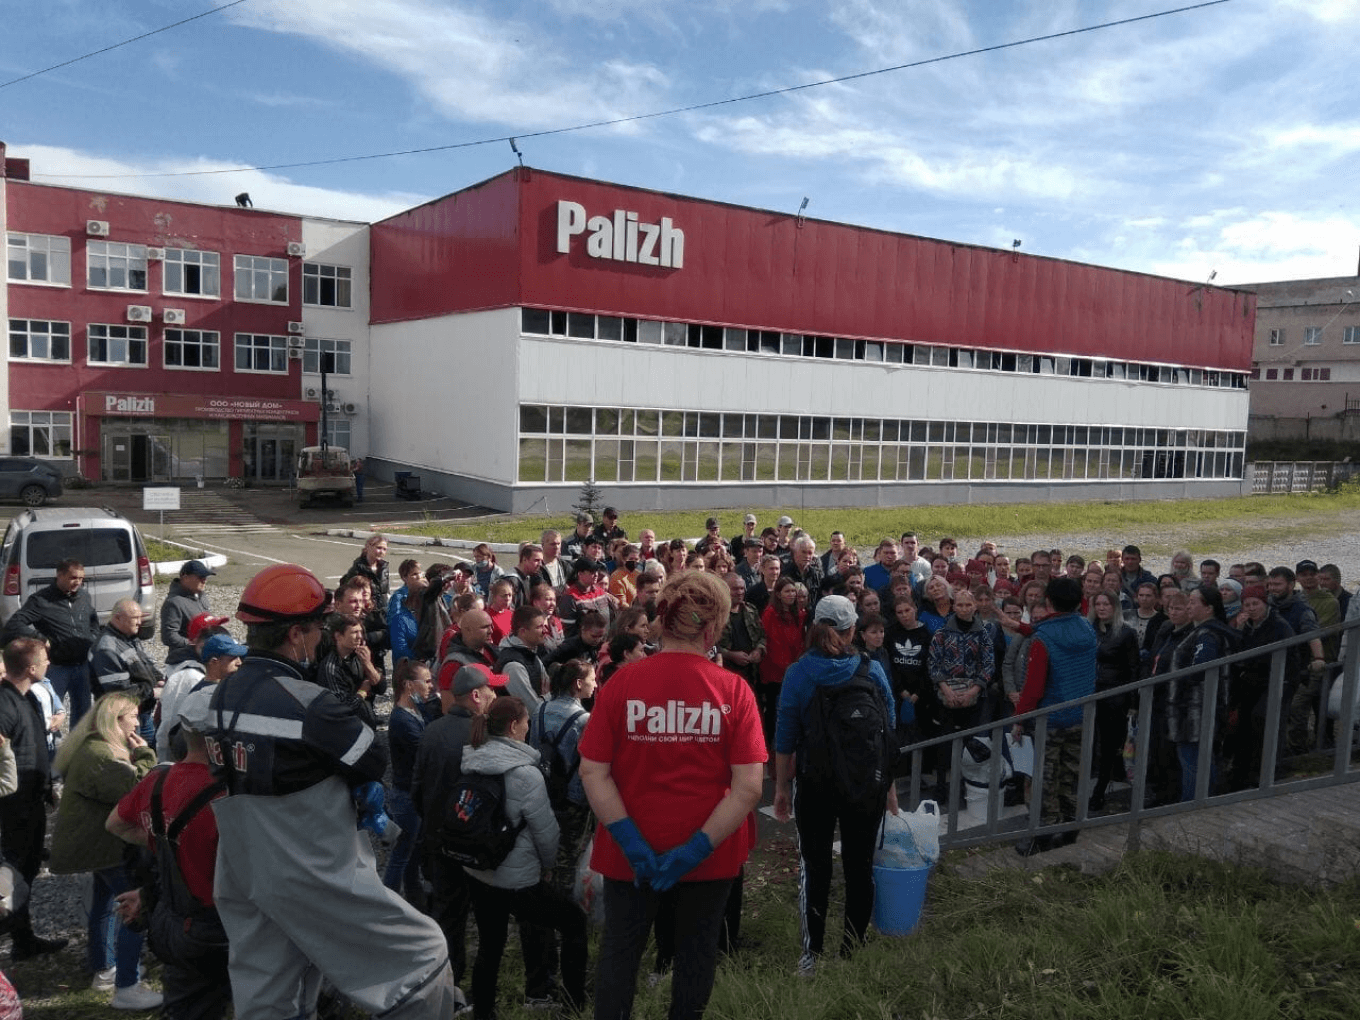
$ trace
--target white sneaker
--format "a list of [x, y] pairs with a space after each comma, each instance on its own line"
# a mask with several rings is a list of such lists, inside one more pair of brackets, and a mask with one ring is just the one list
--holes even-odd
[[116, 967], [111, 967], [95, 973], [91, 986], [93, 990], [107, 991], [115, 988]]
[[121, 1010], [138, 1011], [148, 1011], [159, 1008], [163, 1002], [163, 997], [161, 993], [148, 987], [143, 982], [126, 988], [115, 988], [111, 1003], [112, 1008]]

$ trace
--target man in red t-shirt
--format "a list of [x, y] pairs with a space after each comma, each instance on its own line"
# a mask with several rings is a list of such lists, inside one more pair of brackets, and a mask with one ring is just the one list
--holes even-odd
[[[208, 727], [211, 687], [186, 695], [178, 709], [179, 722], [187, 747], [186, 757], [168, 768], [156, 768], [116, 805], [105, 824], [109, 831], [129, 842], [146, 845], [157, 851], [157, 897], [149, 919], [148, 942], [163, 964], [164, 1008], [167, 1017], [190, 1016], [204, 1020], [221, 1020], [231, 1003], [227, 940], [212, 900], [218, 837], [211, 801], [225, 793], [210, 772], [205, 741], [199, 734]], [[119, 913], [126, 922], [143, 911], [142, 889], [119, 896]], [[170, 845], [157, 847], [152, 834], [158, 825]], [[155, 817], [153, 801], [158, 786], [161, 811], [159, 822]]]

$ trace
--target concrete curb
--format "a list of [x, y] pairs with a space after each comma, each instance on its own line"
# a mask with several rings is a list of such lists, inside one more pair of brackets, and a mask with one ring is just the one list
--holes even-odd
[[[469, 552], [482, 543], [474, 540], [404, 535], [398, 532], [379, 532], [349, 529], [326, 529], [323, 534], [333, 537], [346, 537], [365, 541], [374, 534], [381, 534], [391, 544], [422, 546], [432, 546]], [[519, 547], [518, 543], [487, 543], [494, 553], [517, 555]]]
[[[195, 556], [180, 560], [151, 563], [153, 573], [159, 575], [178, 574], [184, 563], [188, 558], [196, 558], [211, 568], [217, 568], [228, 564], [228, 558], [222, 554], [208, 554]], [[163, 544], [182, 548], [191, 553], [197, 552], [196, 547], [158, 537], [157, 541]]]

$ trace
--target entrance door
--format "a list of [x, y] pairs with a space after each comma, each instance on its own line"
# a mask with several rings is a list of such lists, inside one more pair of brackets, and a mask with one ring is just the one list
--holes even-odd
[[260, 482], [288, 482], [292, 476], [296, 454], [296, 441], [290, 437], [274, 435], [257, 437], [247, 443], [248, 447], [246, 461], [248, 469], [253, 468], [252, 480]]

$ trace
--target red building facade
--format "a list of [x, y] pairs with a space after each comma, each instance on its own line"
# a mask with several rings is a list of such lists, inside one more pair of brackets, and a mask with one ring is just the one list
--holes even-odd
[[319, 405], [298, 399], [301, 379], [302, 261], [301, 218], [245, 208], [217, 207], [42, 185], [16, 178], [13, 165], [5, 187], [9, 339], [8, 384], [12, 453], [73, 458], [76, 472], [92, 479], [136, 481], [203, 476], [272, 481], [288, 478], [297, 447], [315, 439]]

